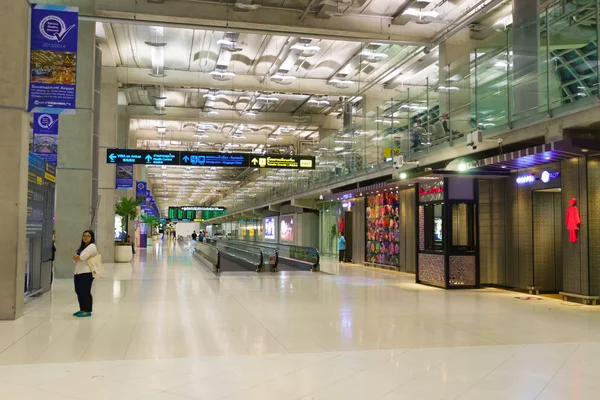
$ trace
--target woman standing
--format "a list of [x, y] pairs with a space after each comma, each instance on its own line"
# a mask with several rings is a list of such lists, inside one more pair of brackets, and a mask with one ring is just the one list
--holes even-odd
[[90, 257], [95, 256], [98, 252], [95, 242], [95, 234], [90, 230], [86, 230], [83, 234], [80, 246], [76, 253], [72, 258], [75, 263], [74, 281], [75, 287], [75, 291], [78, 297], [80, 310], [72, 314], [77, 317], [91, 317], [92, 313], [93, 298], [91, 292], [92, 285], [94, 278], [90, 267], [87, 261]]

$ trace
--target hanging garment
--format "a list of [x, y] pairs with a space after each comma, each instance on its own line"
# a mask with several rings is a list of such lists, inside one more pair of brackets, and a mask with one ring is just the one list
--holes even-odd
[[577, 243], [577, 230], [579, 230], [579, 225], [581, 221], [578, 209], [576, 205], [576, 199], [572, 197], [569, 201], [570, 205], [567, 209], [566, 220], [567, 229], [569, 232], [569, 239], [571, 243]]

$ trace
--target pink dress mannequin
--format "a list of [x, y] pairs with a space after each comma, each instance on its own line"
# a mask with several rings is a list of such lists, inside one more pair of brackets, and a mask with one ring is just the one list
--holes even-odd
[[567, 208], [566, 219], [567, 230], [569, 230], [569, 239], [571, 243], [577, 243], [577, 230], [579, 230], [579, 225], [581, 221], [578, 209], [576, 205], [576, 198], [571, 198], [569, 202], [570, 206]]

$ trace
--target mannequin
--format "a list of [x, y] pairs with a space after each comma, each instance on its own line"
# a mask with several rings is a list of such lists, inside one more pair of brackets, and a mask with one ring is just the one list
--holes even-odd
[[576, 205], [576, 199], [572, 197], [569, 201], [570, 206], [567, 208], [566, 219], [567, 230], [569, 230], [569, 239], [571, 243], [577, 243], [577, 230], [579, 230], [579, 225], [581, 221], [578, 209]]

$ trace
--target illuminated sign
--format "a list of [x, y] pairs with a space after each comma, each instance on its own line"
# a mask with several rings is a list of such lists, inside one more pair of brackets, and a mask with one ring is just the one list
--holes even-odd
[[536, 181], [534, 173], [529, 175], [521, 176], [516, 179], [517, 184], [519, 184], [532, 183]]
[[185, 206], [180, 208], [185, 211], [224, 211], [227, 209], [223, 207], [209, 206]]
[[283, 155], [282, 156], [276, 155], [261, 155], [257, 156], [251, 157], [250, 164], [251, 167], [264, 168], [293, 169], [315, 169], [315, 158], [311, 156]]
[[107, 163], [112, 164], [132, 164], [155, 165], [180, 165], [179, 155], [179, 151], [156, 151], [148, 150], [126, 149], [107, 149]]
[[127, 149], [107, 149], [106, 163], [111, 164], [118, 164], [169, 165], [193, 167], [221, 167], [244, 168], [250, 167], [259, 168], [294, 169], [315, 169], [315, 157], [302, 155], [282, 155], [270, 154], [256, 155], [248, 153], [191, 152], [187, 151], [171, 151]]
[[353, 202], [343, 202], [342, 204], [342, 208], [346, 209], [346, 210], [350, 211], [353, 205]]
[[276, 223], [275, 218], [271, 217], [267, 218], [265, 218], [264, 223], [264, 238], [268, 240], [275, 240], [276, 238]]
[[422, 196], [430, 195], [435, 194], [444, 193], [444, 187], [442, 186], [434, 186], [430, 187], [420, 187], [419, 190], [419, 195]]
[[[549, 183], [552, 179], [556, 179], [560, 177], [560, 172], [555, 172], [543, 171], [539, 179], [544, 183]], [[537, 179], [534, 173], [530, 173], [532, 174], [520, 176], [516, 178], [516, 184], [527, 184], [534, 183]]]

